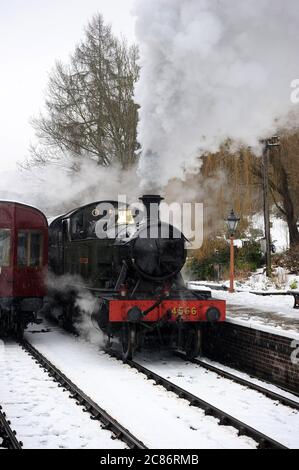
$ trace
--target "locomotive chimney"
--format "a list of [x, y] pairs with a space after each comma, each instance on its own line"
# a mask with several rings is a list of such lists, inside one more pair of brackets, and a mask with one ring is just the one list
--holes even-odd
[[160, 220], [160, 216], [159, 209], [160, 203], [165, 199], [158, 195], [144, 195], [144, 196], [140, 198], [140, 199], [145, 207], [147, 220], [158, 221]]

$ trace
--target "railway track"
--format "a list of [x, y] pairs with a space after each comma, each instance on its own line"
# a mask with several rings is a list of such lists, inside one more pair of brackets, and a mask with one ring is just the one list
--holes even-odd
[[243, 386], [247, 387], [251, 389], [259, 392], [274, 401], [277, 401], [284, 405], [296, 410], [299, 411], [299, 403], [287, 397], [281, 395], [277, 393], [266, 388], [235, 375], [229, 372], [223, 370], [213, 365], [204, 362], [199, 359], [195, 359], [191, 360], [187, 359], [185, 354], [180, 352], [175, 352], [176, 356], [182, 359], [187, 362], [190, 362], [199, 366], [211, 372], [213, 372], [224, 378], [228, 379]]
[[0, 445], [1, 448], [3, 448], [11, 450], [21, 450], [23, 445], [22, 442], [19, 442], [16, 436], [16, 432], [12, 430], [10, 426], [11, 424], [9, 420], [8, 421], [5, 414], [3, 411], [1, 405], [0, 407], [0, 438], [2, 438], [2, 442]]
[[207, 416], [211, 416], [219, 420], [219, 426], [231, 426], [238, 430], [239, 436], [245, 435], [251, 438], [258, 443], [258, 449], [287, 449], [287, 447], [246, 424], [234, 417], [187, 391], [154, 372], [148, 369], [142, 365], [132, 360], [128, 360], [124, 362], [120, 355], [113, 351], [107, 351], [107, 354], [128, 365], [146, 376], [149, 380], [153, 380], [157, 385], [161, 385], [168, 391], [175, 393], [179, 398], [187, 400], [190, 404], [190, 406], [201, 408]]
[[46, 371], [48, 372], [50, 377], [51, 377], [62, 387], [71, 393], [70, 398], [75, 399], [78, 406], [82, 406], [85, 412], [87, 412], [91, 415], [91, 419], [100, 421], [103, 429], [108, 430], [114, 434], [115, 438], [120, 440], [127, 444], [130, 449], [146, 449], [147, 447], [131, 433], [119, 423], [104, 410], [81, 390], [57, 368], [26, 340], [23, 340], [20, 344], [23, 349]]

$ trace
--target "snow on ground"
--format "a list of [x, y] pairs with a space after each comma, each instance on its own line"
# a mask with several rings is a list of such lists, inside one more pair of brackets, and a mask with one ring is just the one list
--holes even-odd
[[[276, 248], [277, 252], [281, 253], [289, 248], [289, 233], [287, 223], [282, 219], [275, 217], [272, 213], [271, 217], [271, 238]], [[252, 218], [252, 227], [260, 230], [263, 234], [264, 230], [264, 218], [263, 214], [255, 214]]]
[[[245, 291], [232, 294], [227, 291], [213, 289], [213, 284], [211, 284], [211, 290], [213, 298], [226, 300], [227, 304], [227, 317], [228, 321], [252, 328], [254, 328], [271, 333], [288, 337], [292, 339], [299, 339], [299, 310], [293, 308], [294, 304], [293, 296], [289, 295], [276, 295], [262, 296], [250, 293]], [[201, 282], [189, 282], [189, 288], [201, 290]]]
[[68, 335], [57, 328], [50, 326], [51, 332], [43, 334], [26, 334], [27, 339], [43, 354], [70, 378], [79, 387], [146, 445], [150, 448], [161, 448], [176, 449], [191, 448], [204, 449], [221, 448], [225, 449], [234, 448], [256, 448], [256, 443], [246, 436], [238, 437], [236, 429], [229, 427], [219, 426], [216, 419], [205, 416], [203, 411], [194, 407], [190, 407], [188, 402], [178, 398], [175, 394], [166, 391], [163, 387], [154, 385], [152, 381], [148, 381], [145, 376], [100, 351], [97, 345], [88, 343], [81, 339]]
[[[250, 275], [247, 279], [241, 280], [235, 280], [235, 288], [236, 292], [252, 292], [265, 293], [269, 292], [284, 293], [291, 291], [296, 291], [299, 287], [299, 276], [290, 274], [282, 267], [278, 267], [273, 270], [272, 278], [267, 277], [264, 269], [259, 269]], [[191, 281], [187, 284], [191, 285], [199, 285], [203, 286], [206, 284], [216, 288], [229, 288], [230, 284], [229, 280], [219, 282], [205, 281]]]
[[204, 362], [224, 371], [232, 374], [254, 384], [261, 386], [261, 387], [274, 392], [282, 396], [290, 399], [295, 402], [299, 403], [299, 396], [293, 394], [275, 385], [265, 381], [261, 379], [256, 378], [246, 373], [222, 364], [204, 357], [198, 358], [203, 362]]
[[299, 339], [299, 310], [293, 308], [294, 301], [292, 296], [284, 296], [276, 295], [263, 297], [246, 292], [230, 294], [229, 292], [213, 291], [212, 293], [214, 298], [222, 299], [227, 301], [227, 312], [228, 320], [232, 322], [271, 333], [288, 337], [291, 339]]
[[77, 406], [74, 400], [69, 399], [69, 392], [65, 392], [36, 364], [34, 360], [15, 343], [7, 343], [1, 351], [0, 358], [0, 374], [1, 378], [0, 397], [0, 403], [9, 420], [13, 429], [17, 432], [17, 438], [23, 442], [25, 449], [104, 449], [108, 448], [123, 449], [127, 446], [119, 440], [112, 440], [111, 432], [103, 430], [98, 422], [91, 420], [88, 414], [83, 412], [82, 408]]
[[[235, 287], [237, 291], [265, 292], [286, 292], [298, 289], [299, 285], [299, 276], [288, 273], [283, 267], [278, 267], [273, 269], [272, 278], [267, 277], [264, 269], [259, 269], [255, 272], [251, 274], [249, 278], [241, 281], [236, 279], [235, 283]], [[229, 285], [229, 281], [223, 283], [228, 289]]]
[[262, 394], [224, 378], [199, 366], [165, 354], [142, 354], [135, 358], [135, 360], [148, 368], [195, 395], [217, 407], [286, 446], [290, 448], [299, 448], [299, 412], [283, 405], [268, 398]]

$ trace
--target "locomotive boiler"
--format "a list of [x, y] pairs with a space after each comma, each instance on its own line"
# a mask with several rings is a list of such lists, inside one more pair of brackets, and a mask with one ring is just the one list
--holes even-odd
[[52, 294], [63, 307], [60, 318], [66, 327], [72, 325], [78, 316], [78, 297], [87, 293], [96, 299], [91, 314], [93, 323], [105, 333], [109, 342], [115, 337], [119, 338], [124, 359], [131, 358], [137, 348], [141, 347], [147, 337], [154, 334], [170, 347], [183, 349], [189, 358], [199, 355], [201, 346], [201, 329], [203, 324], [209, 322], [219, 322], [225, 320], [225, 302], [213, 299], [205, 292], [191, 291], [185, 285], [181, 272], [186, 260], [186, 240], [183, 234], [173, 226], [160, 220], [159, 207], [162, 197], [153, 195], [146, 195], [141, 198], [143, 210], [134, 212], [125, 204], [121, 205], [116, 201], [106, 201], [96, 202], [77, 209], [52, 221], [49, 227], [49, 263], [51, 271], [57, 276], [63, 276], [64, 290], [53, 289]]

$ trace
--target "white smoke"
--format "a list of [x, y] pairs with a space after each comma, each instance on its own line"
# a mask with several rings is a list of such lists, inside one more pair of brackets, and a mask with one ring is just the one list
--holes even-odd
[[105, 338], [103, 333], [98, 329], [96, 329], [91, 320], [91, 316], [96, 308], [100, 309], [99, 308], [99, 303], [98, 299], [91, 294], [88, 290], [82, 290], [78, 293], [75, 304], [79, 311], [80, 315], [75, 324], [75, 327], [80, 336], [80, 337], [102, 349], [105, 347]]
[[74, 324], [76, 331], [81, 338], [101, 348], [104, 348], [105, 344], [104, 334], [93, 325], [91, 317], [95, 310], [99, 308], [99, 300], [88, 289], [83, 278], [79, 275], [63, 274], [65, 275], [58, 276], [48, 271], [46, 281], [50, 294], [50, 296], [42, 314], [53, 318], [57, 320], [63, 313], [63, 307], [60, 302], [62, 297], [64, 303], [68, 298], [72, 297], [74, 301], [74, 305], [77, 310], [76, 320]]
[[0, 171], [0, 176], [2, 183], [0, 189], [0, 199], [12, 200], [35, 206], [45, 212], [48, 217], [62, 214], [72, 209], [94, 201], [103, 200], [117, 200], [119, 194], [126, 194], [128, 198], [136, 199], [138, 194], [138, 186], [136, 182], [136, 168], [125, 170], [118, 166], [103, 168], [90, 159], [80, 162], [80, 171], [73, 171], [73, 167], [79, 162], [74, 158], [67, 156], [56, 164], [50, 163], [41, 166], [33, 167], [29, 170], [22, 170]]
[[298, 75], [299, 4], [298, 0], [250, 0], [244, 1], [216, 0], [137, 0], [135, 9], [137, 38], [140, 48], [141, 76], [135, 92], [136, 101], [140, 104], [139, 140], [143, 149], [139, 170], [144, 186], [164, 186], [171, 178], [184, 176], [185, 170], [192, 171], [199, 167], [201, 153], [216, 151], [221, 143], [229, 138], [259, 150], [259, 140], [275, 132], [278, 119], [282, 124], [292, 106], [290, 98], [291, 92], [290, 83]]

